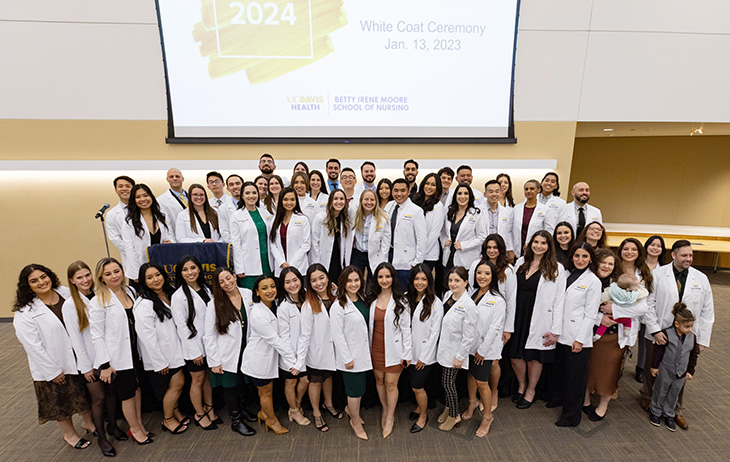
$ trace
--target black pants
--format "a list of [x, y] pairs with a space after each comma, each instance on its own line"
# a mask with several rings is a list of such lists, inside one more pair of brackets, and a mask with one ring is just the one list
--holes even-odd
[[362, 271], [364, 276], [369, 272], [369, 266], [368, 253], [359, 251], [358, 249], [353, 247], [352, 252], [350, 264], [357, 267]]
[[558, 364], [562, 362], [562, 392], [559, 394], [562, 402], [562, 414], [561, 418], [573, 425], [578, 425], [581, 420], [581, 412], [584, 400], [587, 383], [588, 362], [590, 357], [591, 348], [583, 348], [579, 353], [573, 353], [571, 347], [561, 344], [557, 344], [557, 355]]

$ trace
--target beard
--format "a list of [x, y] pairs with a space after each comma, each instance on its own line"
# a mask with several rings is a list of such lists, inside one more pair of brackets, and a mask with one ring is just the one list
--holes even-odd
[[268, 175], [273, 173], [274, 171], [274, 169], [270, 167], [266, 166], [264, 167], [260, 167], [260, 170], [262, 174]]

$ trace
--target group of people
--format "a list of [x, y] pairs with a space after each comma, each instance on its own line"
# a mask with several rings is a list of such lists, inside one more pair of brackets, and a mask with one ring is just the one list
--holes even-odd
[[[223, 422], [213, 405], [213, 389], [221, 386], [232, 430], [248, 437], [256, 432], [248, 424], [257, 421], [277, 434], [289, 432], [276, 417], [272, 381], [283, 379], [289, 422], [310, 425], [301, 402], [308, 397], [315, 429], [328, 431], [325, 417], [338, 419], [347, 414], [356, 437], [369, 439], [359, 409], [371, 373], [383, 411], [380, 424], [383, 438], [392, 433], [401, 375], [405, 375], [417, 403], [410, 415], [412, 433], [423, 431], [428, 421], [429, 393], [445, 405], [437, 420], [443, 432], [482, 412], [476, 436], [487, 436], [500, 395], [510, 395], [518, 410], [530, 408], [539, 397], [562, 410], [556, 426], [578, 426], [584, 413], [594, 422], [603, 419], [618, 387], [626, 355], [641, 335], [638, 364], [647, 369], [640, 402], [657, 426], [663, 416], [668, 429], [688, 426], [681, 412], [684, 380], [693, 376], [698, 354], [709, 345], [714, 316], [712, 294], [707, 278], [692, 267], [692, 249], [688, 241], [675, 241], [668, 265], [663, 238], [654, 235], [643, 244], [629, 237], [614, 251], [608, 248], [600, 210], [589, 204], [590, 187], [581, 181], [572, 188], [573, 202], [561, 200], [558, 174], [551, 172], [524, 184], [525, 201], [514, 204], [510, 175], [502, 174], [477, 191], [469, 165], [427, 174], [417, 186], [418, 162], [406, 160], [402, 179], [377, 181], [374, 162], [362, 163], [359, 185], [354, 171], [332, 158], [326, 165], [326, 177], [299, 161], [290, 180], [275, 174], [274, 158], [265, 153], [260, 160], [261, 176], [251, 181], [210, 171], [205, 186], [196, 183], [183, 190], [183, 174], [175, 168], [166, 172], [170, 189], [156, 198], [148, 187], [125, 175], [115, 178], [114, 188], [121, 202], [108, 213], [107, 228], [123, 259], [103, 258], [93, 268], [79, 260], [68, 266], [66, 288], [52, 270], [40, 264], [27, 265], [20, 274], [14, 311], [16, 332], [27, 353], [39, 405], [39, 421], [57, 420], [69, 445], [83, 449], [91, 443], [77, 433], [69, 418], [80, 412], [84, 428], [95, 433], [104, 456], [116, 453], [106, 434], [148, 445], [154, 436], [142, 423], [140, 384], [146, 379], [163, 410], [162, 430], [180, 434], [193, 424], [210, 431]], [[218, 267], [208, 287], [197, 258], [187, 255], [175, 265], [176, 288], [171, 287], [163, 268], [145, 259], [147, 246], [175, 242], [227, 242], [233, 245], [233, 268]], [[177, 404], [188, 375], [195, 416], [182, 415]], [[333, 402], [334, 374], [341, 375], [347, 402], [342, 411]], [[467, 370], [468, 407], [460, 409], [457, 375]], [[245, 386], [257, 387], [260, 411], [253, 415]], [[126, 434], [117, 427], [117, 399], [130, 429]], [[428, 386], [431, 376], [440, 376], [440, 390]]]

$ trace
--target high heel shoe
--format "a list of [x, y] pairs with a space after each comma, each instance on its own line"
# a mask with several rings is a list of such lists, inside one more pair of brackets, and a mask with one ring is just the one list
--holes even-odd
[[451, 431], [454, 427], [459, 428], [461, 423], [461, 417], [459, 416], [455, 417], [447, 416], [446, 420], [441, 424], [439, 425], [439, 429], [443, 431]]
[[301, 426], [307, 426], [312, 422], [308, 418], [303, 415], [302, 409], [291, 409], [291, 407], [288, 411], [288, 418], [290, 422], [294, 421]]
[[211, 422], [208, 426], [204, 426], [200, 423], [202, 419], [206, 417], [207, 415], [208, 414], [203, 414], [201, 415], [195, 414], [195, 425], [200, 427], [202, 429], [207, 431], [210, 430], [215, 430], [219, 427], [213, 422]]
[[410, 430], [410, 433], [417, 433], [423, 430], [428, 423], [428, 417], [426, 417], [426, 421], [423, 427], [419, 426], [415, 421]]
[[516, 404], [521, 401], [524, 397], [524, 392], [520, 393], [521, 392], [516, 392], [512, 397], [512, 402]]
[[[474, 405], [472, 404], [477, 403], [480, 401], [477, 399], [469, 399], [469, 403], [468, 406], [467, 411], [461, 414], [461, 420], [463, 421], [470, 420], [473, 416], [473, 414], [478, 406], [479, 405]], [[467, 412], [471, 411], [467, 418], [466, 413]]]
[[111, 443], [106, 440], [99, 440], [99, 446], [102, 453], [105, 457], [114, 457], [116, 456], [116, 452], [115, 448], [111, 445]]
[[267, 433], [270, 428], [276, 435], [284, 434], [289, 432], [289, 430], [281, 425], [279, 421], [275, 417], [271, 419], [267, 419], [265, 415], [261, 410], [257, 414], [257, 418], [259, 425], [263, 422]]
[[131, 430], [131, 428], [128, 432], [129, 437], [139, 445], [144, 445], [148, 444], [153, 443], [153, 440], [148, 435], [147, 437], [144, 441], [140, 441], [135, 438]]
[[[204, 406], [205, 414], [208, 415], [208, 416], [210, 420], [210, 416], [209, 414], [214, 411], [214, 407], [211, 405], [204, 403], [203, 406]], [[217, 416], [215, 420], [211, 420], [211, 422], [217, 425], [220, 425], [224, 423], [220, 416]]]
[[178, 407], [176, 407], [175, 406], [174, 411], [178, 411], [184, 417], [178, 421], [184, 425], [190, 425], [191, 421], [191, 419], [187, 416], [183, 414], [180, 412]]
[[383, 438], [386, 438], [391, 435], [393, 430], [394, 424], [394, 418], [387, 418], [385, 424], [383, 428]]
[[443, 411], [438, 418], [438, 423], [441, 424], [445, 422], [448, 416], [449, 412], [449, 408], [447, 407], [445, 407]]
[[113, 426], [108, 424], [106, 428], [107, 433], [115, 438], [119, 441], [125, 441], [129, 439], [129, 438], [126, 433], [122, 431], [119, 427], [115, 425]]
[[366, 432], [361, 428], [359, 432], [356, 428], [351, 418], [350, 421], [350, 425], [356, 437], [362, 440], [368, 440], [368, 436]]
[[[476, 436], [480, 438], [487, 436], [489, 432], [492, 423], [494, 419], [495, 418], [491, 415], [487, 416], [484, 416], [481, 423], [480, 427], [476, 430], [475, 435]], [[486, 422], [486, 430], [482, 430], [482, 426], [484, 426]]]
[[330, 429], [329, 428], [321, 415], [319, 416], [314, 416], [314, 418], [315, 428], [321, 432], [326, 432]]
[[321, 405], [321, 409], [329, 413], [333, 418], [338, 419], [338, 420], [343, 418], [344, 416], [342, 412], [334, 408], [334, 406], [332, 406], [332, 408], [327, 407], [324, 403]]
[[[350, 413], [349, 409], [346, 405], [344, 409], [345, 414], [352, 419], [352, 417]], [[360, 423], [361, 425], [365, 425], [365, 421], [360, 416]]]
[[184, 433], [188, 428], [185, 423], [181, 422], [176, 426], [174, 430], [170, 430], [165, 424], [166, 421], [175, 420], [177, 419], [173, 416], [168, 418], [163, 418], [161, 425], [163, 432], [167, 431], [174, 435], [178, 435]]

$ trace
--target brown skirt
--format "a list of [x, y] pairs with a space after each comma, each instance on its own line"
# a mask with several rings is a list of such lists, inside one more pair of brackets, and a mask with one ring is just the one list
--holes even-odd
[[587, 389], [602, 396], [613, 396], [617, 390], [623, 367], [623, 362], [626, 348], [620, 348], [618, 342], [618, 333], [615, 334], [604, 334], [598, 341], [594, 342], [588, 366], [588, 374]]
[[90, 410], [87, 388], [83, 385], [81, 376], [77, 375], [65, 375], [66, 380], [64, 384], [57, 384], [51, 381], [34, 381], [34, 386], [38, 404], [38, 415], [39, 423], [43, 424], [49, 421], [59, 421], [69, 419], [75, 414], [79, 414]]

